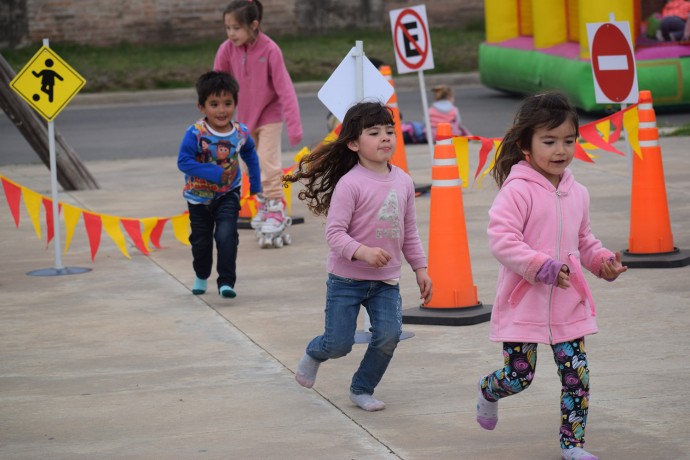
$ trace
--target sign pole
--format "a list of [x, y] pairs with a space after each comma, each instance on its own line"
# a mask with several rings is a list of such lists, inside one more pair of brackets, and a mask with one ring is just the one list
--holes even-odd
[[356, 102], [360, 102], [364, 97], [364, 83], [363, 60], [364, 54], [363, 45], [363, 41], [356, 40], [355, 45], [355, 53], [352, 55], [355, 59], [355, 88]]
[[[59, 271], [63, 269], [61, 258], [61, 237], [59, 221], [58, 190], [57, 192], [57, 171], [55, 145], [55, 136], [54, 121], [48, 121], [49, 151], [49, 156], [51, 176], [51, 191], [54, 233], [55, 261], [55, 269]], [[49, 49], [49, 39], [43, 38], [43, 45]]]
[[[625, 153], [628, 161], [630, 174], [630, 181], [632, 181], [632, 173], [633, 155], [631, 146], [629, 142], [629, 138], [624, 126], [624, 124], [621, 128], [621, 135], [623, 139], [625, 148]], [[615, 22], [615, 13], [611, 12], [609, 15], [610, 22]], [[623, 102], [620, 105], [623, 112], [627, 107], [627, 103]]]
[[428, 107], [427, 95], [423, 70], [419, 70], [418, 75], [422, 102], [425, 122], [426, 132], [427, 141], [430, 153], [430, 157], [433, 164], [434, 152], [434, 141], [431, 129], [430, 122]]
[[[55, 131], [53, 118], [57, 115], [57, 111], [48, 117], [43, 111], [39, 111], [47, 120], [49, 152], [49, 161], [51, 181], [51, 192], [53, 223], [53, 238], [55, 250], [55, 265], [53, 268], [34, 270], [27, 273], [30, 276], [51, 276], [77, 274], [89, 272], [91, 268], [75, 267], [63, 267], [61, 256], [61, 238], [59, 213], [57, 172], [55, 138]], [[51, 59], [47, 59], [43, 63], [48, 69], [56, 64]], [[36, 93], [29, 99], [35, 102], [41, 101], [41, 96]], [[83, 85], [84, 83], [79, 76], [78, 84], [74, 90], [75, 94]], [[45, 38], [42, 41], [43, 46], [47, 51], [49, 48], [49, 39]], [[53, 103], [54, 92], [51, 85], [49, 103]], [[59, 81], [64, 81], [65, 76], [61, 76], [57, 74]], [[27, 101], [26, 94], [20, 93]], [[64, 106], [69, 99], [62, 102]], [[26, 68], [21, 72], [24, 76]]]

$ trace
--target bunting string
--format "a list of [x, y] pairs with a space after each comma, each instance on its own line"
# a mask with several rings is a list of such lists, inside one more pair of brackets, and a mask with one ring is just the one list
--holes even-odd
[[[67, 203], [58, 202], [58, 214], [62, 215], [66, 231], [64, 253], [68, 251], [79, 221], [83, 221], [89, 244], [91, 259], [95, 261], [104, 231], [124, 256], [131, 259], [127, 246], [126, 234], [133, 245], [144, 255], [150, 254], [152, 246], [162, 250], [160, 241], [167, 223], [170, 222], [175, 239], [184, 245], [189, 245], [190, 224], [188, 212], [165, 217], [128, 218], [98, 213], [76, 207]], [[592, 151], [599, 150], [625, 156], [625, 154], [612, 145], [619, 140], [623, 129], [634, 154], [641, 158], [638, 132], [639, 126], [638, 105], [634, 104], [596, 121], [580, 126], [575, 158], [592, 164], [597, 157]], [[20, 205], [23, 201], [38, 240], [42, 240], [41, 223], [41, 207], [45, 210], [46, 248], [54, 237], [54, 218], [52, 208], [52, 199], [20, 185], [1, 174], [0, 179], [9, 209], [16, 227], [20, 225]], [[456, 154], [459, 171], [464, 187], [469, 187], [469, 142], [479, 142], [478, 164], [473, 179], [481, 189], [481, 181], [491, 170], [502, 139], [473, 136], [455, 136], [452, 141]], [[283, 174], [291, 173], [303, 157], [311, 152], [305, 147], [294, 156], [295, 165], [283, 169]], [[248, 201], [250, 209], [256, 210], [255, 199], [247, 194], [240, 198], [242, 204]], [[287, 209], [291, 209], [291, 183], [284, 190]], [[338, 127], [324, 138], [323, 143], [331, 142], [337, 138]]]

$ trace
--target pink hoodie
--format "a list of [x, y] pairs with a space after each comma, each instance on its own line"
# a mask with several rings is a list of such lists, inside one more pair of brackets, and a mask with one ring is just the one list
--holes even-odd
[[[566, 170], [557, 189], [548, 180], [524, 161], [512, 167], [510, 174], [497, 195], [489, 212], [490, 219], [488, 230], [492, 254], [500, 263], [497, 291], [492, 313], [490, 339], [499, 342], [560, 343], [598, 332], [594, 306], [580, 264], [599, 277], [602, 261], [613, 256], [591, 232], [589, 216], [589, 195], [585, 187], [576, 182], [570, 170]], [[571, 287], [563, 289], [537, 282], [536, 275], [543, 264], [551, 258], [569, 266]]]
[[303, 134], [298, 103], [294, 87], [284, 62], [282, 52], [276, 43], [260, 31], [254, 43], [236, 48], [228, 39], [219, 46], [214, 62], [214, 70], [228, 72], [239, 82], [239, 93], [236, 119], [247, 125], [252, 133], [263, 125], [285, 121], [290, 144], [294, 146], [301, 142]]

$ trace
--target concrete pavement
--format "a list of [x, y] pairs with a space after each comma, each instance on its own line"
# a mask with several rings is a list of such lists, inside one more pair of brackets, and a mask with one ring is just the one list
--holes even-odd
[[[293, 245], [277, 250], [260, 250], [249, 230], [240, 231], [236, 300], [221, 299], [213, 289], [201, 297], [190, 294], [193, 278], [190, 249], [176, 241], [168, 224], [161, 239], [165, 248], [145, 257], [130, 245], [131, 260], [125, 258], [104, 233], [97, 259], [91, 263], [85, 231], [80, 222], [63, 265], [94, 269], [86, 274], [51, 277], [26, 276], [27, 271], [54, 266], [54, 251], [38, 241], [23, 204], [18, 230], [0, 193], [0, 298], [0, 458], [5, 459], [408, 459], [558, 459], [559, 385], [549, 348], [542, 345], [536, 380], [527, 392], [501, 402], [499, 424], [494, 432], [483, 431], [474, 421], [477, 377], [502, 365], [500, 345], [488, 341], [488, 323], [462, 327], [405, 325], [416, 336], [401, 343], [376, 395], [388, 405], [383, 412], [366, 413], [348, 401], [349, 381], [366, 348], [358, 344], [349, 356], [323, 364], [314, 389], [303, 389], [294, 380], [294, 371], [307, 341], [322, 330], [326, 272], [323, 220], [309, 215], [303, 203], [295, 202], [293, 214], [305, 217], [305, 223], [292, 228]], [[689, 458], [690, 394], [687, 389], [690, 316], [689, 267], [670, 269], [633, 269], [612, 284], [591, 279], [601, 333], [587, 339], [591, 370], [592, 392], [587, 437], [587, 448], [606, 460]], [[61, 193], [59, 200], [101, 213], [134, 218], [177, 215], [186, 208], [180, 194], [182, 179], [173, 158], [93, 162], [88, 163], [102, 190]], [[627, 161], [602, 151], [595, 164], [573, 163], [575, 176], [590, 189], [593, 230], [611, 250], [627, 248], [630, 187]], [[474, 281], [480, 301], [492, 303], [498, 266], [487, 250], [487, 212], [496, 188], [487, 178], [482, 188], [464, 189], [463, 194]], [[690, 158], [687, 154], [687, 138], [661, 138], [674, 245], [690, 250]], [[43, 165], [0, 166], [0, 173], [37, 192], [50, 196], [49, 172]], [[407, 146], [410, 173], [418, 184], [430, 184], [430, 162], [427, 146]], [[411, 270], [405, 270], [401, 284], [405, 308], [418, 305], [418, 293]], [[420, 232], [426, 246], [429, 233], [429, 194], [416, 199]], [[476, 149], [469, 170], [476, 169]]]

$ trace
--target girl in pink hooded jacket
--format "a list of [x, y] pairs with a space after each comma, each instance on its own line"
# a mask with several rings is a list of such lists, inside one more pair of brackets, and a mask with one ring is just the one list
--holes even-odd
[[488, 232], [492, 254], [500, 263], [497, 292], [492, 312], [490, 339], [503, 343], [504, 367], [480, 378], [476, 420], [484, 429], [493, 430], [498, 420], [498, 400], [520, 392], [530, 386], [535, 374], [538, 343], [551, 345], [562, 383], [560, 443], [564, 460], [597, 460], [596, 456], [584, 450], [589, 394], [589, 375], [584, 336], [596, 333], [595, 307], [581, 268], [585, 268], [598, 277], [611, 281], [628, 269], [621, 264], [621, 254], [608, 251], [591, 232], [589, 216], [589, 196], [586, 188], [576, 181], [568, 167], [574, 156], [579, 124], [577, 113], [564, 95], [552, 91], [527, 97], [519, 109], [512, 127], [503, 139], [492, 173], [500, 189], [489, 212], [490, 218]]
[[293, 146], [299, 144], [304, 136], [296, 93], [278, 45], [259, 29], [264, 7], [259, 0], [234, 0], [224, 9], [223, 17], [228, 38], [220, 46], [214, 59], [214, 70], [230, 73], [239, 83], [240, 91], [237, 103], [237, 117], [247, 125], [256, 144], [261, 170], [263, 195], [259, 197], [259, 209], [251, 224], [253, 228], [269, 233], [285, 227], [285, 219], [282, 180], [281, 141], [283, 120], [286, 124], [289, 142]]

